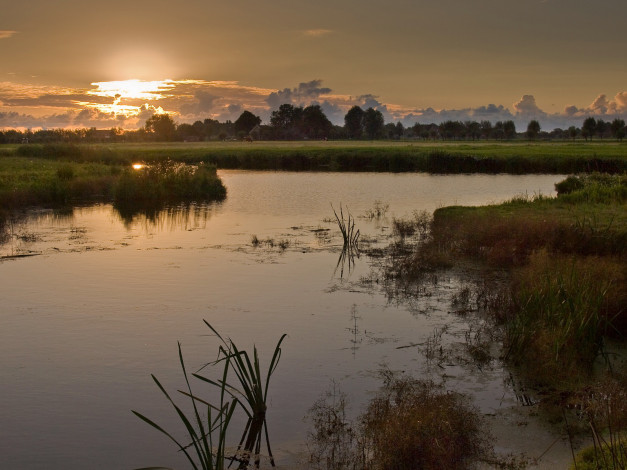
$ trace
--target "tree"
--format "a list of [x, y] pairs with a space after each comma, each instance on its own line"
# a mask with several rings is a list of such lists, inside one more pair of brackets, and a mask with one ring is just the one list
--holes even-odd
[[154, 114], [146, 120], [145, 128], [146, 132], [153, 135], [156, 139], [156, 140], [169, 141], [173, 140], [176, 134], [176, 125], [172, 118], [167, 114]]
[[568, 136], [573, 139], [573, 142], [579, 133], [579, 129], [574, 126], [570, 126], [568, 129]]
[[611, 130], [612, 134], [617, 140], [622, 141], [626, 134], [626, 130], [625, 121], [622, 119], [617, 118], [612, 121], [611, 126]]
[[303, 109], [302, 107], [295, 107], [290, 104], [281, 104], [278, 110], [272, 111], [270, 122], [271, 126], [274, 128], [276, 137], [287, 139], [290, 138], [300, 137], [300, 130], [299, 128], [301, 124]]
[[463, 124], [465, 124], [468, 138], [469, 136], [474, 142], [474, 140], [478, 140], [481, 136], [482, 133], [481, 124], [476, 121], [467, 121]]
[[349, 137], [357, 139], [361, 138], [363, 131], [363, 122], [365, 113], [361, 107], [357, 106], [353, 106], [347, 113], [344, 118], [346, 131]]
[[528, 125], [527, 128], [527, 135], [529, 139], [533, 139], [537, 138], [541, 128], [540, 123], [536, 120], [531, 120]]
[[306, 135], [311, 138], [315, 138], [328, 137], [333, 125], [324, 113], [319, 105], [311, 105], [303, 109], [302, 116], [302, 128]]
[[490, 121], [486, 120], [482, 120], [480, 124], [482, 138], [489, 140], [492, 135], [493, 129], [492, 124]]
[[383, 115], [381, 112], [370, 107], [365, 112], [363, 122], [364, 131], [366, 135], [369, 139], [374, 139], [379, 138], [384, 135], [384, 120]]
[[504, 137], [509, 140], [513, 139], [516, 135], [516, 129], [515, 124], [512, 120], [508, 120], [508, 121], [503, 122], [503, 127]]
[[247, 135], [255, 126], [261, 124], [261, 118], [246, 110], [238, 117], [238, 118], [234, 123], [236, 133], [242, 132]]
[[584, 120], [582, 127], [582, 135], [585, 139], [587, 142], [588, 138], [588, 137], [592, 138], [596, 131], [596, 125], [597, 125], [596, 121], [593, 117], [589, 117]]
[[603, 139], [606, 133], [609, 129], [610, 127], [610, 123], [608, 123], [601, 119], [598, 119], [596, 125], [596, 133], [599, 138]]

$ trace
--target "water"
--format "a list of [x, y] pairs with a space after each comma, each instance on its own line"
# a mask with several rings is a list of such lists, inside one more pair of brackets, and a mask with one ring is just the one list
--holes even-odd
[[[334, 383], [350, 396], [355, 414], [379, 386], [378, 371], [383, 367], [443, 380], [446, 387], [468, 393], [502, 436], [496, 444], [503, 451], [535, 451], [539, 455], [556, 439], [519, 406], [506, 374], [498, 365], [481, 371], [451, 362], [434, 367], [425, 360], [424, 345], [437, 329], [447, 328], [443, 341], [448, 348], [462, 341], [469, 322], [450, 313], [450, 295], [461, 281], [452, 274], [431, 287], [431, 295], [411, 302], [388, 298], [377, 285], [363, 281], [371, 276], [371, 261], [362, 255], [349, 274], [335, 269], [342, 246], [330, 204], [347, 206], [355, 217], [363, 214], [378, 200], [390, 205], [387, 217], [381, 220], [356, 219], [363, 236], [376, 245], [388, 242], [391, 218], [453, 204], [473, 205], [497, 202], [521, 194], [553, 194], [553, 185], [561, 176], [460, 175], [316, 173], [221, 171], [229, 195], [224, 202], [181, 211], [169, 211], [152, 220], [141, 217], [123, 221], [110, 205], [77, 208], [65, 214], [37, 210], [9, 227], [9, 241], [0, 247], [0, 256], [31, 254], [35, 256], [0, 261], [0, 351], [0, 467], [27, 469], [127, 469], [155, 465], [188, 468], [170, 441], [132, 415], [131, 408], [142, 412], [172, 431], [181, 425], [149, 376], [153, 372], [172, 393], [183, 385], [176, 351], [179, 340], [190, 371], [215, 358], [218, 343], [203, 323], [204, 318], [246, 350], [257, 344], [265, 367], [281, 334], [287, 333], [280, 364], [271, 383], [268, 419], [274, 454], [286, 469], [297, 464], [309, 426], [302, 420], [310, 406]], [[250, 244], [252, 236], [290, 243], [285, 250], [263, 243], [255, 248]], [[565, 453], [560, 443], [543, 458], [549, 467]]]

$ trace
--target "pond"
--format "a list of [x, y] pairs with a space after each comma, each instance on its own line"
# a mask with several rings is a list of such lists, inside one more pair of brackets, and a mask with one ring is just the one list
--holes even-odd
[[[138, 410], [173, 431], [181, 425], [150, 377], [151, 372], [173, 393], [184, 385], [178, 361], [177, 340], [181, 345], [189, 370], [195, 370], [216, 357], [218, 342], [203, 322], [203, 318], [245, 350], [257, 345], [265, 368], [280, 335], [286, 333], [281, 361], [270, 386], [268, 422], [274, 455], [282, 468], [296, 468], [304, 452], [308, 426], [304, 418], [310, 406], [334, 385], [349, 395], [355, 415], [380, 384], [379, 371], [384, 367], [442, 381], [447, 388], [469, 394], [482, 413], [490, 417], [500, 452], [525, 452], [536, 457], [550, 447], [538, 466], [551, 467], [568, 457], [568, 450], [553, 430], [545, 428], [519, 400], [508, 373], [497, 364], [480, 369], [453, 361], [433, 366], [424, 355], [424, 345], [439, 334], [448, 347], [462, 342], [471, 320], [451, 314], [451, 294], [463, 279], [451, 273], [432, 285], [429, 294], [411, 301], [390, 297], [373, 279], [374, 260], [362, 254], [351, 266], [337, 267], [342, 245], [331, 205], [350, 209], [363, 238], [372, 246], [383, 246], [390, 241], [392, 219], [450, 204], [475, 205], [501, 201], [522, 194], [553, 194], [553, 186], [562, 176], [456, 175], [220, 171], [229, 194], [223, 203], [167, 210], [154, 217], [137, 216], [124, 221], [110, 205], [79, 207], [63, 213], [39, 209], [10, 224], [7, 242], [0, 246], [1, 310], [0, 321], [0, 463], [2, 468], [41, 469], [128, 469], [156, 465], [187, 468], [184, 459], [167, 439], [134, 416], [130, 409]], [[362, 217], [377, 201], [390, 206], [385, 217], [378, 219]], [[254, 235], [263, 242], [257, 246], [250, 243]]]

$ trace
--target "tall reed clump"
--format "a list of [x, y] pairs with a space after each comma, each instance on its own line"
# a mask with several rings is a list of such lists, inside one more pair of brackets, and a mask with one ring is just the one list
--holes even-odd
[[339, 216], [331, 204], [335, 218], [343, 238], [344, 246], [346, 248], [357, 248], [360, 235], [360, 230], [355, 228], [355, 219], [347, 209], [347, 218], [344, 217], [342, 206], [340, 203], [340, 212]]
[[212, 330], [222, 343], [219, 347], [218, 359], [206, 365], [213, 365], [224, 363], [236, 376], [236, 382], [228, 382], [225, 374], [221, 380], [216, 381], [196, 373], [194, 376], [223, 390], [238, 401], [248, 418], [247, 424], [238, 447], [238, 451], [243, 451], [233, 460], [239, 460], [241, 469], [247, 468], [251, 457], [255, 462], [255, 467], [258, 468], [260, 459], [262, 439], [264, 437], [272, 466], [274, 466], [266, 422], [267, 401], [270, 379], [275, 371], [281, 356], [281, 345], [287, 334], [283, 334], [276, 345], [270, 364], [265, 375], [261, 371], [257, 348], [253, 347], [253, 361], [251, 362], [248, 352], [239, 349], [232, 340], [223, 338], [209, 323], [205, 321], [206, 325]]
[[[266, 374], [262, 374], [258, 352], [255, 346], [252, 363], [247, 351], [239, 349], [231, 339], [224, 339], [208, 322], [204, 321], [221, 342], [216, 360], [206, 364], [201, 370], [211, 366], [218, 366], [221, 373], [218, 379], [212, 379], [194, 372], [192, 376], [217, 388], [219, 395], [219, 404], [213, 404], [195, 395], [192, 390], [179, 343], [179, 357], [186, 384], [186, 390], [179, 390], [180, 394], [190, 399], [192, 411], [191, 418], [176, 404], [153, 374], [153, 379], [161, 391], [172, 405], [187, 431], [188, 442], [183, 443], [156, 423], [140, 413], [133, 411], [138, 417], [168, 437], [183, 452], [194, 469], [211, 470], [222, 470], [230, 466], [234, 462], [239, 462], [239, 469], [247, 469], [252, 458], [255, 468], [259, 468], [261, 457], [261, 443], [264, 436], [272, 467], [275, 466], [271, 451], [266, 422], [267, 399], [270, 379], [275, 371], [281, 356], [281, 345], [286, 336], [282, 335], [276, 346]], [[236, 452], [230, 452], [227, 447], [227, 433], [236, 408], [240, 409], [249, 417]], [[235, 382], [230, 379], [231, 373], [236, 375]], [[194, 448], [194, 453], [190, 452], [190, 448]]]
[[[187, 391], [178, 390], [180, 394], [189, 398], [192, 410], [191, 416], [187, 415], [183, 409], [177, 404], [154, 375], [152, 377], [157, 386], [175, 410], [187, 432], [187, 440], [182, 442], [155, 422], [135, 410], [131, 411], [142, 420], [168, 437], [186, 457], [194, 470], [224, 470], [227, 466], [227, 431], [237, 404], [237, 399], [226, 401], [227, 394], [225, 385], [220, 391], [220, 399], [217, 405], [212, 404], [194, 395], [190, 383], [183, 358], [180, 342], [178, 346], [179, 358], [186, 385]], [[225, 379], [229, 369], [228, 360], [223, 366], [222, 374]], [[188, 449], [193, 448], [193, 452]]]
[[217, 175], [216, 167], [209, 165], [190, 166], [169, 161], [165, 161], [152, 165], [146, 166], [139, 170], [129, 169], [122, 174], [114, 188], [113, 193], [114, 203], [119, 206], [154, 206], [185, 201], [207, 201], [223, 199], [226, 195], [226, 189]]
[[585, 371], [590, 371], [592, 363], [603, 351], [604, 337], [622, 335], [626, 322], [624, 306], [627, 301], [625, 266], [617, 260], [605, 257], [576, 257], [559, 256], [544, 250], [531, 254], [528, 264], [515, 273], [512, 288], [514, 307], [512, 315], [506, 324], [508, 356], [539, 381], [550, 381], [563, 380]]

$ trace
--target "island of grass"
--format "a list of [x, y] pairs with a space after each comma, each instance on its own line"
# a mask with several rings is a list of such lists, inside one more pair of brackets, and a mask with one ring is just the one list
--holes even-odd
[[226, 189], [217, 174], [215, 166], [206, 164], [188, 165], [164, 159], [149, 165], [122, 165], [93, 162], [80, 163], [70, 160], [15, 157], [0, 157], [0, 215], [34, 206], [56, 207], [93, 202], [111, 202], [119, 209], [129, 213], [145, 210], [154, 211], [170, 204], [197, 202], [206, 202], [225, 199]]
[[513, 174], [538, 173], [569, 174], [594, 171], [620, 173], [627, 171], [627, 143], [611, 141], [579, 142], [540, 142], [524, 141], [502, 142], [344, 141], [266, 141], [262, 142], [209, 142], [77, 144], [29, 144], [0, 146], [0, 156], [18, 156], [30, 158], [61, 159], [76, 162], [99, 162], [129, 164], [139, 161], [150, 163], [167, 159], [179, 162], [198, 164], [202, 162], [215, 165], [220, 169], [240, 169], [318, 171], [417, 171], [435, 173], [509, 173]]

